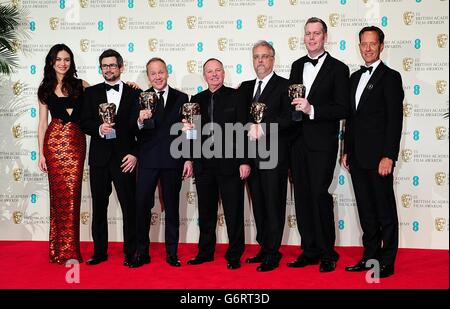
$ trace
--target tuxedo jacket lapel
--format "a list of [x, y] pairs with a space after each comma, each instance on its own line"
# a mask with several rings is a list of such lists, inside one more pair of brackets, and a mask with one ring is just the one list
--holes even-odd
[[361, 71], [357, 71], [355, 77], [351, 86], [351, 98], [350, 96], [351, 103], [352, 114], [356, 113], [356, 102], [355, 97], [357, 89], [362, 73]]
[[[308, 99], [312, 97], [313, 96], [315, 91], [320, 87], [321, 80], [327, 75], [331, 67], [330, 64], [330, 57], [332, 57], [328, 54], [325, 59], [323, 64], [316, 77], [312, 85], [308, 95]], [[303, 76], [303, 71], [302, 74]]]
[[120, 102], [119, 107], [117, 111], [117, 115], [119, 116], [121, 111], [126, 108], [123, 106], [127, 104], [128, 103], [124, 100], [129, 96], [129, 91], [130, 89], [125, 85], [127, 84], [123, 83], [123, 87]]
[[[277, 77], [278, 76], [274, 73], [273, 75], [268, 82], [261, 94], [259, 98], [259, 101], [264, 102], [266, 99], [273, 91], [272, 91], [275, 85], [275, 81]], [[255, 81], [256, 83], [256, 80]]]
[[[369, 80], [365, 88], [364, 89], [359, 102], [358, 105], [357, 112], [358, 112], [364, 107], [364, 103], [368, 100], [372, 90], [380, 80], [380, 79], [384, 74], [386, 70], [386, 67], [382, 61], [378, 66]], [[359, 83], [359, 78], [358, 81]]]

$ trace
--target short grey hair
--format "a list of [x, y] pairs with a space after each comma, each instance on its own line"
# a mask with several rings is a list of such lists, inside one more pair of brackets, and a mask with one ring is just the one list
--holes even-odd
[[260, 46], [264, 46], [268, 48], [272, 51], [273, 55], [271, 56], [275, 56], [275, 50], [273, 46], [268, 42], [264, 40], [259, 40], [253, 45], [252, 50], [252, 55], [256, 48]]

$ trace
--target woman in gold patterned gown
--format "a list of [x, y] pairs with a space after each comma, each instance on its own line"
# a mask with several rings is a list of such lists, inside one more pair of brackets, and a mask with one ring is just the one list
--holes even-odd
[[[86, 150], [86, 138], [79, 126], [83, 92], [87, 83], [77, 77], [73, 54], [69, 47], [63, 44], [57, 44], [51, 48], [45, 60], [44, 76], [38, 90], [39, 108], [39, 125], [38, 132], [39, 154], [39, 168], [44, 172], [48, 173], [50, 202], [49, 262], [62, 264], [71, 259], [82, 261], [79, 236], [82, 176]], [[50, 125], [48, 121], [48, 115], [50, 111], [51, 117]]]

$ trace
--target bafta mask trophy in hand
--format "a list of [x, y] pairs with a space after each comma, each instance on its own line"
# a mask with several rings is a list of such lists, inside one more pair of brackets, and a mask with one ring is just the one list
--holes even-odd
[[[156, 93], [154, 92], [141, 92], [140, 95], [139, 99], [140, 105], [141, 110], [149, 110], [154, 114], [156, 107], [157, 102], [158, 104], [158, 97]], [[143, 123], [144, 125], [143, 129], [153, 129], [155, 126], [154, 119], [150, 118], [146, 119], [145, 118]]]
[[[116, 105], [113, 103], [103, 103], [99, 105], [99, 114], [103, 122], [106, 123], [111, 124], [115, 122], [116, 110]], [[107, 139], [112, 139], [116, 138], [116, 133], [114, 128], [110, 133], [106, 134], [105, 137]]]
[[266, 109], [267, 108], [265, 104], [260, 102], [253, 102], [250, 109], [250, 113], [257, 124], [261, 123], [263, 116], [264, 118], [264, 113]]
[[[305, 98], [306, 88], [303, 84], [293, 84], [289, 86], [288, 90], [288, 94], [291, 101], [296, 98]], [[302, 112], [300, 111], [296, 111], [294, 106], [294, 110], [292, 112], [292, 121], [296, 121], [297, 122], [302, 120]]]
[[[191, 125], [193, 124], [195, 120], [200, 114], [200, 107], [199, 103], [185, 103], [182, 108], [182, 115], [185, 120]], [[187, 139], [197, 139], [197, 130], [196, 130], [192, 128], [187, 130], [186, 131], [186, 135]]]

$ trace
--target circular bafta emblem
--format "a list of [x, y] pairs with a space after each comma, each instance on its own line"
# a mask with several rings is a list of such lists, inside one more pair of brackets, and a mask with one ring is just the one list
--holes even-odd
[[23, 219], [23, 213], [19, 211], [14, 211], [12, 215], [12, 219], [14, 223], [14, 224], [18, 224], [22, 223]]
[[221, 214], [218, 214], [218, 224], [221, 228], [222, 227], [225, 225], [225, 217], [223, 213], [219, 213]]
[[128, 20], [127, 18], [128, 17], [122, 16], [118, 18], [118, 25], [120, 30], [124, 30], [126, 29]]
[[402, 206], [405, 208], [410, 208], [412, 203], [412, 196], [409, 194], [403, 194], [401, 197]]
[[148, 3], [149, 7], [153, 8], [157, 6], [157, 0], [148, 0]]
[[296, 50], [298, 47], [299, 41], [298, 37], [289, 37], [288, 41], [288, 45], [290, 50]]
[[83, 225], [87, 225], [89, 223], [90, 213], [88, 212], [81, 212], [80, 215], [80, 220]]
[[298, 0], [289, 0], [289, 3], [292, 5], [297, 5], [298, 4]]
[[436, 82], [436, 90], [438, 94], [444, 94], [446, 91], [447, 85], [447, 81], [443, 80], [439, 80], [437, 81]]
[[435, 181], [438, 186], [443, 186], [446, 182], [446, 174], [443, 172], [437, 172], [435, 175]]
[[437, 218], [435, 218], [435, 226], [436, 230], [440, 232], [444, 231], [446, 223], [446, 222], [445, 218], [439, 217]]
[[23, 169], [19, 168], [14, 168], [13, 171], [13, 177], [16, 182], [22, 181], [23, 177]]
[[410, 117], [412, 114], [413, 107], [412, 105], [408, 103], [404, 103], [403, 106], [403, 116], [406, 117]]
[[194, 60], [188, 60], [187, 63], [187, 71], [190, 73], [194, 73], [195, 71], [196, 65], [196, 61]]
[[196, 192], [194, 191], [190, 191], [186, 192], [186, 195], [187, 203], [193, 205], [191, 204], [195, 204], [196, 198]]
[[288, 215], [288, 218], [287, 219], [289, 228], [295, 228], [297, 225], [296, 215]]
[[13, 94], [16, 96], [18, 96], [22, 93], [23, 89], [23, 85], [18, 81], [14, 83], [12, 87]]
[[225, 0], [218, 0], [219, 6], [223, 7], [227, 5], [227, 1]]
[[158, 213], [152, 212], [151, 213], [151, 225], [156, 225], [158, 221], [159, 215]]
[[258, 15], [257, 18], [257, 24], [259, 28], [265, 28], [266, 26], [267, 20], [267, 16], [265, 15]]
[[229, 41], [225, 38], [219, 38], [218, 41], [218, 49], [221, 51], [223, 51], [227, 48], [228, 42]]
[[14, 138], [21, 138], [22, 136], [22, 129], [20, 124], [18, 124], [12, 127], [12, 133]]
[[80, 42], [80, 50], [83, 52], [87, 52], [89, 51], [90, 41], [87, 39], [81, 39]]
[[49, 23], [51, 30], [57, 30], [59, 25], [59, 19], [56, 17], [52, 17], [49, 19]]
[[413, 152], [411, 149], [403, 149], [401, 153], [401, 155], [403, 162], [410, 162], [412, 158]]
[[19, 39], [14, 39], [11, 43], [11, 51], [16, 54], [22, 49], [22, 41]]
[[413, 63], [413, 58], [407, 57], [408, 58], [403, 58], [403, 67], [404, 71], [411, 71]]
[[439, 48], [445, 48], [447, 46], [448, 36], [447, 34], [438, 34], [437, 37], [437, 44]]
[[155, 38], [150, 38], [148, 41], [148, 45], [149, 49], [151, 52], [155, 52], [157, 50], [158, 40]]
[[447, 131], [446, 127], [442, 126], [439, 126], [435, 128], [435, 133], [437, 140], [444, 140], [446, 136]]
[[186, 20], [187, 25], [188, 29], [194, 29], [196, 28], [197, 18], [196, 16], [188, 16]]
[[337, 13], [333, 13], [329, 15], [329, 20], [330, 24], [332, 27], [336, 27], [338, 24], [339, 19], [339, 15]]
[[405, 25], [411, 25], [413, 22], [414, 17], [414, 13], [410, 11], [406, 12], [404, 12], [403, 16], [403, 20]]
[[81, 0], [79, 1], [81, 8], [87, 8], [89, 5], [89, 0]]

